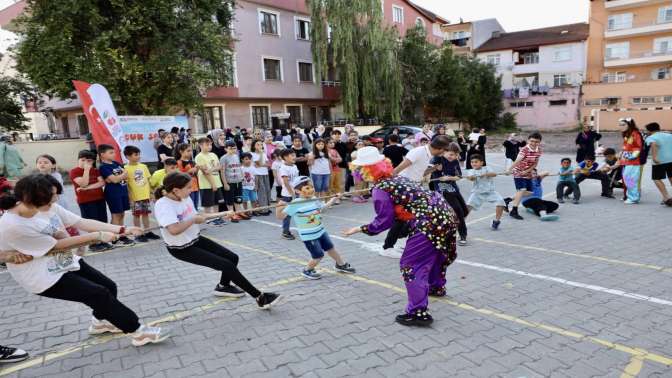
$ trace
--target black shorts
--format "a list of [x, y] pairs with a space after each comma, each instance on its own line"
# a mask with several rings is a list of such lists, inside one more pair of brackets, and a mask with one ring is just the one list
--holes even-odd
[[242, 183], [228, 183], [229, 187], [228, 191], [224, 190], [224, 197], [225, 203], [229, 206], [234, 205], [234, 203], [242, 203]]
[[223, 189], [219, 188], [214, 190], [212, 189], [200, 189], [201, 205], [203, 207], [210, 207], [217, 206], [222, 199], [223, 199], [222, 194], [222, 190]]
[[672, 178], [672, 162], [668, 163], [662, 164], [652, 166], [652, 179], [655, 180], [663, 180], [666, 178]]
[[85, 203], [79, 204], [80, 212], [82, 218], [87, 219], [95, 220], [104, 223], [108, 223], [107, 210], [107, 206], [105, 200], [101, 198], [101, 200]]

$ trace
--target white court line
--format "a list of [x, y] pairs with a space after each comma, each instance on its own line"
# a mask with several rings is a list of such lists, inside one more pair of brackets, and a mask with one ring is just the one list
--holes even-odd
[[[625, 291], [617, 289], [612, 289], [596, 285], [588, 284], [545, 275], [532, 273], [501, 267], [474, 262], [461, 259], [457, 259], [456, 263], [479, 268], [496, 271], [503, 273], [513, 274], [530, 278], [559, 283], [560, 284], [618, 296], [632, 299], [640, 301], [644, 301], [667, 306], [672, 306], [672, 301]], [[378, 252], [383, 249], [379, 244], [367, 242], [351, 238], [342, 237], [330, 234], [330, 238], [353, 243], [358, 244], [367, 250], [374, 252]], [[267, 221], [253, 219], [251, 221], [275, 227], [283, 227], [279, 224]]]

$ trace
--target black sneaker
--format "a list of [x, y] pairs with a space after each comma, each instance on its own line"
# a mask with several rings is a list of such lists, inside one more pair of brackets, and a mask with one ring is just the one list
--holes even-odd
[[150, 241], [150, 239], [146, 236], [148, 235], [141, 235], [134, 238], [135, 242], [141, 243], [145, 243]]
[[339, 272], [344, 273], [352, 274], [356, 273], [356, 270], [347, 262], [342, 265], [335, 264], [335, 270]]
[[440, 287], [442, 288], [430, 288], [428, 295], [434, 297], [445, 297], [447, 294], [445, 287]]
[[495, 220], [494, 219], [491, 225], [492, 230], [498, 230], [499, 227], [501, 223], [501, 221]]
[[523, 220], [524, 218], [518, 214], [518, 212], [517, 208], [513, 208], [509, 213], [509, 216], [515, 219], [519, 220]]
[[283, 232], [282, 235], [283, 238], [287, 240], [295, 240], [295, 236], [290, 232], [287, 233]]
[[237, 298], [245, 296], [245, 292], [239, 288], [235, 286], [231, 285], [224, 285], [218, 284], [215, 288], [213, 293], [215, 296], [226, 297], [235, 297]]
[[560, 198], [557, 200], [559, 204], [564, 204], [565, 202], [564, 198]]
[[161, 237], [157, 235], [150, 231], [150, 232], [145, 233], [144, 236], [151, 240], [157, 240], [161, 239]]
[[113, 249], [115, 247], [114, 246], [108, 243], [98, 243], [89, 246], [89, 251], [93, 253], [97, 253]]
[[7, 347], [0, 345], [0, 363], [10, 363], [17, 362], [25, 360], [29, 357], [28, 353], [22, 350], [17, 348]]
[[424, 309], [425, 310], [419, 310], [412, 314], [406, 314], [398, 315], [395, 319], [396, 322], [402, 325], [407, 326], [411, 326], [426, 327], [430, 325], [434, 321], [428, 310]]
[[509, 210], [509, 205], [513, 200], [513, 198], [509, 197], [508, 197], [504, 199], [505, 205], [504, 211], [507, 213], [509, 213], [510, 209]]
[[122, 236], [114, 242], [112, 243], [116, 246], [131, 246], [135, 244], [135, 242], [127, 237], [126, 236]]
[[282, 298], [281, 295], [275, 293], [269, 292], [267, 293], [263, 293], [256, 299], [257, 301], [258, 306], [262, 309], [270, 309], [272, 305], [273, 306], [278, 304], [280, 299]]
[[608, 198], [612, 199], [616, 197], [613, 196], [613, 194], [607, 193], [603, 193], [602, 195], [601, 193], [601, 197]]

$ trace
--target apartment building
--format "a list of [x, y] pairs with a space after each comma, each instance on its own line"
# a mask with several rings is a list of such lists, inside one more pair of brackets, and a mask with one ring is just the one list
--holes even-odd
[[580, 103], [581, 84], [584, 78], [586, 67], [586, 41], [588, 37], [588, 23], [579, 23], [517, 32], [496, 34], [486, 42], [474, 50], [478, 59], [495, 66], [498, 74], [502, 77], [504, 111], [515, 114], [519, 126], [525, 129], [548, 130], [571, 129], [577, 127]]
[[496, 19], [489, 19], [464, 22], [460, 19], [460, 23], [445, 24], [441, 27], [446, 36], [446, 40], [450, 42], [454, 54], [459, 55], [472, 56], [475, 50], [491, 38], [505, 32], [504, 28], [501, 25]]
[[583, 101], [581, 109], [582, 120], [587, 123], [592, 122], [602, 130], [614, 130], [618, 128], [618, 118], [631, 117], [641, 126], [650, 122], [659, 122], [664, 129], [672, 131], [672, 1], [650, 0], [592, 0], [590, 11], [590, 35], [587, 43], [589, 47], [586, 82], [583, 87]]
[[446, 35], [441, 26], [448, 23], [449, 21], [426, 9], [408, 0], [381, 0], [381, 5], [383, 8], [383, 15], [387, 24], [397, 28], [401, 37], [405, 36], [407, 30], [420, 26], [424, 28], [426, 32], [428, 41], [437, 46], [441, 46], [445, 40]]

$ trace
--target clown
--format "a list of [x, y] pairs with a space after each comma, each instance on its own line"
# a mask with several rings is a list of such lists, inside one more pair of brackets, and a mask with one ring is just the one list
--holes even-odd
[[366, 147], [359, 150], [357, 159], [352, 162], [353, 174], [359, 176], [362, 180], [375, 183], [372, 193], [376, 217], [370, 224], [344, 231], [346, 237], [360, 232], [370, 235], [376, 235], [390, 228], [397, 218], [410, 222], [411, 233], [400, 261], [400, 268], [407, 291], [408, 303], [405, 313], [396, 317], [396, 322], [409, 326], [428, 326], [433, 320], [428, 310], [428, 295], [445, 296], [446, 268], [457, 258], [455, 234], [457, 223], [456, 215], [440, 194], [427, 191], [420, 184], [401, 177], [392, 177], [393, 168], [391, 163], [373, 147]]

